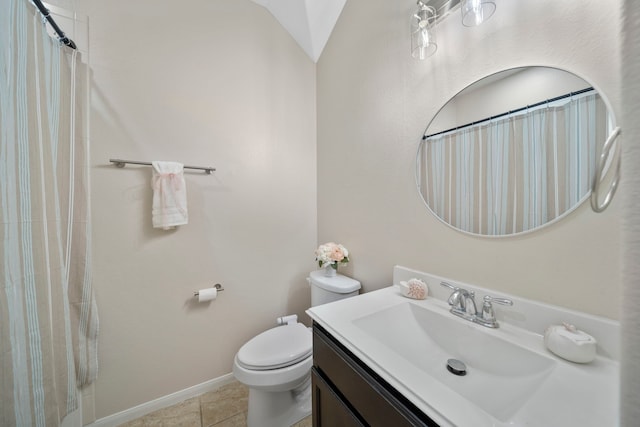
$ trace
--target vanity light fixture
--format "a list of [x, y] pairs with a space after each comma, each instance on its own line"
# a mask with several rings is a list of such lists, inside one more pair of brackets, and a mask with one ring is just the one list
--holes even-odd
[[492, 16], [496, 9], [496, 5], [494, 0], [417, 0], [418, 9], [411, 16], [411, 53], [412, 57], [419, 60], [423, 60], [435, 53], [437, 49], [436, 34], [436, 23], [452, 12], [459, 4], [461, 12], [463, 25], [469, 27], [477, 26], [481, 24]]
[[488, 0], [462, 0], [461, 4], [462, 24], [467, 27], [478, 26], [491, 17], [495, 11], [496, 7], [495, 2]]
[[416, 59], [423, 60], [435, 53], [437, 49], [437, 45], [435, 32], [436, 10], [431, 6], [426, 5], [422, 0], [417, 0], [418, 9], [411, 17], [411, 54]]

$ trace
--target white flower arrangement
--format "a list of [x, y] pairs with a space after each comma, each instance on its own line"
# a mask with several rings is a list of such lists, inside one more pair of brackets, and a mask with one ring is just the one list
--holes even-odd
[[349, 261], [349, 252], [343, 245], [330, 242], [319, 246], [317, 250], [315, 251], [316, 259], [320, 268], [330, 266], [337, 270], [339, 264], [347, 264]]

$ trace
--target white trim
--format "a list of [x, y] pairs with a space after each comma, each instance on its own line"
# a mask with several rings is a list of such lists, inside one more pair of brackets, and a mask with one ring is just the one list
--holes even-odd
[[141, 417], [157, 410], [162, 409], [177, 404], [186, 400], [217, 389], [236, 380], [231, 372], [222, 376], [202, 383], [176, 392], [136, 406], [118, 413], [99, 419], [84, 427], [114, 427]]

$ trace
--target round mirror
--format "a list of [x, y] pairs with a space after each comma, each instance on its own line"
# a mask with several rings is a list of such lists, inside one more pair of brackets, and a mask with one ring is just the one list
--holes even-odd
[[500, 236], [529, 232], [553, 222], [566, 215], [588, 198], [600, 151], [614, 124], [613, 115], [602, 96], [588, 83], [572, 73], [550, 67], [524, 67], [502, 71], [475, 82], [457, 94], [442, 107], [428, 126], [419, 146], [417, 161], [417, 182], [419, 191], [428, 208], [442, 221], [459, 230], [477, 235]]

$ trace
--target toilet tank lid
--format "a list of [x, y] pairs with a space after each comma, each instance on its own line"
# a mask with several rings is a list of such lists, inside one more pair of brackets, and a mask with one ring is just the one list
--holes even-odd
[[362, 284], [358, 281], [340, 274], [335, 274], [337, 276], [329, 277], [324, 274], [324, 270], [317, 270], [310, 273], [310, 283], [323, 289], [328, 291], [342, 294], [346, 293], [350, 293], [360, 289]]

